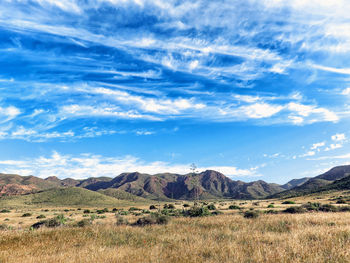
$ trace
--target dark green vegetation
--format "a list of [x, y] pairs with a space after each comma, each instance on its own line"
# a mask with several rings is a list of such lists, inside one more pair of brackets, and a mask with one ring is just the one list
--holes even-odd
[[110, 206], [121, 205], [123, 202], [116, 199], [102, 194], [97, 192], [92, 191], [82, 188], [77, 188], [74, 187], [70, 188], [57, 188], [44, 191], [32, 194], [13, 196], [2, 197], [0, 200], [0, 207], [23, 207], [30, 206], [34, 207], [51, 206], [79, 206], [83, 204], [86, 206]]

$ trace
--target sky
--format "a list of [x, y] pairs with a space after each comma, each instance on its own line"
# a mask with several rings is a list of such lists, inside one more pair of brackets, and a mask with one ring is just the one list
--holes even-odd
[[172, 0], [0, 0], [0, 172], [45, 177], [52, 176], [78, 178], [105, 176], [115, 177], [121, 173], [136, 171], [153, 174], [164, 172], [190, 173], [190, 164], [195, 163], [199, 171], [213, 169], [221, 172], [233, 179], [246, 181], [263, 180], [282, 184], [291, 179], [317, 175], [337, 165], [350, 164], [350, 61], [350, 0], [216, 0], [194, 0], [190, 1]]

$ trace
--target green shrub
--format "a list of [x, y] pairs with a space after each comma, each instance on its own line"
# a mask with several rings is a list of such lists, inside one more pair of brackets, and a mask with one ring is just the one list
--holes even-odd
[[92, 220], [88, 219], [83, 219], [79, 221], [76, 223], [77, 228], [78, 227], [84, 227], [88, 226], [92, 224]]
[[326, 205], [322, 205], [319, 210], [323, 212], [337, 212], [339, 211], [337, 207], [333, 205], [329, 204], [324, 204]]
[[88, 209], [86, 209], [82, 212], [85, 214], [91, 213], [92, 212]]
[[183, 204], [183, 207], [188, 208], [186, 207], [190, 207], [190, 205], [186, 203], [187, 204]]
[[21, 216], [24, 217], [28, 217], [32, 216], [32, 213], [25, 213]]
[[66, 224], [67, 219], [65, 218], [63, 214], [61, 215], [59, 215], [53, 218], [41, 221], [40, 221], [36, 223], [31, 226], [32, 229], [37, 229], [43, 226], [50, 228], [58, 227]]
[[210, 210], [216, 210], [216, 208], [214, 204], [210, 204], [206, 207]]
[[168, 209], [175, 209], [175, 206], [172, 204], [168, 204]]
[[282, 204], [295, 204], [295, 202], [290, 200], [289, 200], [282, 202]]
[[283, 212], [288, 213], [294, 214], [298, 213], [302, 213], [306, 212], [306, 209], [300, 206], [293, 206], [295, 207], [290, 207], [284, 210]]
[[244, 218], [249, 218], [251, 219], [258, 218], [260, 214], [260, 212], [255, 210], [248, 210], [250, 211], [245, 211], [244, 214]]
[[112, 211], [113, 212], [117, 212], [119, 210], [117, 208], [113, 208]]
[[278, 211], [271, 209], [264, 212], [267, 214], [278, 214]]
[[236, 205], [231, 205], [230, 204], [229, 209], [240, 209], [242, 208]]
[[163, 225], [168, 223], [170, 219], [169, 217], [158, 213], [153, 213], [147, 217], [139, 218], [134, 225], [141, 226], [152, 225], [157, 224], [161, 224]]
[[127, 211], [119, 211], [118, 214], [124, 216], [124, 215], [128, 215], [130, 213]]
[[210, 214], [209, 209], [206, 207], [192, 207], [191, 209], [184, 211], [184, 214], [185, 216], [196, 217], [209, 216]]
[[155, 205], [150, 205], [149, 209], [152, 210], [153, 210], [157, 209]]
[[42, 215], [40, 215], [35, 218], [40, 219], [46, 218], [46, 216], [41, 214]]
[[274, 205], [272, 204], [270, 204], [266, 207], [269, 208], [274, 208]]
[[335, 202], [338, 204], [346, 204], [347, 203], [346, 200], [342, 199], [340, 199]]
[[343, 207], [339, 207], [339, 211], [342, 212], [349, 212], [350, 210], [350, 206], [341, 206]]
[[218, 210], [211, 212], [211, 215], [219, 215], [224, 213]]
[[309, 202], [301, 206], [304, 208], [309, 211], [319, 211], [321, 207], [321, 204], [319, 203], [313, 203]]
[[142, 210], [142, 209], [134, 207], [130, 207], [129, 209], [130, 213], [132, 211], [138, 211]]
[[10, 213], [11, 211], [7, 209], [2, 209], [0, 212], [1, 213]]

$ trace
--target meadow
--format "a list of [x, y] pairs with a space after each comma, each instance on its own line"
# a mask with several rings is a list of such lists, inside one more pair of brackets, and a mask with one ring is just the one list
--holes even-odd
[[[26, 208], [10, 209], [6, 212], [0, 213], [0, 221], [2, 225], [0, 232], [0, 262], [350, 262], [350, 212], [322, 212], [310, 211], [299, 213], [283, 213], [287, 208], [301, 206], [308, 202], [318, 202], [322, 205], [329, 205], [339, 208], [350, 206], [339, 201], [347, 198], [348, 193], [331, 194], [320, 196], [314, 195], [285, 200], [264, 200], [244, 201], [240, 200], [206, 201], [206, 206], [214, 205], [219, 214], [199, 217], [170, 216], [166, 224], [139, 225], [134, 223], [141, 218], [149, 216], [152, 211], [163, 210], [165, 203], [154, 203], [156, 210], [149, 210], [150, 204], [136, 204], [127, 207], [113, 208], [74, 207]], [[46, 219], [63, 215], [66, 221], [62, 226], [33, 229], [30, 225], [43, 219], [38, 219], [42, 214]], [[171, 203], [177, 209], [188, 210], [195, 205], [191, 202], [180, 201]], [[250, 211], [259, 212], [257, 218], [245, 218], [245, 213]], [[76, 224], [87, 219], [89, 224]]]

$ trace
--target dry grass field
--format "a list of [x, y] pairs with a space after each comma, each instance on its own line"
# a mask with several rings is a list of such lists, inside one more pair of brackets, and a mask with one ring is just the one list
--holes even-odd
[[[134, 226], [129, 224], [118, 225], [116, 213], [110, 211], [102, 214], [96, 214], [93, 208], [89, 214], [84, 214], [84, 208], [79, 209], [75, 208], [21, 209], [13, 209], [7, 213], [0, 213], [0, 224], [6, 224], [9, 228], [0, 229], [0, 262], [117, 262], [222, 262], [339, 262], [350, 262], [350, 212], [310, 212], [298, 214], [288, 214], [284, 213], [268, 214], [261, 212], [259, 217], [251, 219], [244, 218], [242, 212], [251, 209], [263, 211], [268, 210], [267, 206], [272, 204], [277, 212], [293, 205], [287, 204], [281, 204], [286, 200], [262, 200], [258, 201], [228, 201], [216, 202], [215, 206], [224, 214], [204, 217], [172, 217], [169, 223], [165, 225]], [[48, 228], [30, 229], [31, 224], [40, 220], [35, 217], [42, 214], [49, 218], [62, 214], [68, 219], [66, 225], [54, 228]], [[338, 205], [331, 199], [335, 196], [331, 194], [321, 197], [316, 195], [294, 199], [297, 205], [310, 201]], [[82, 219], [92, 217], [100, 216], [95, 219], [92, 224], [82, 227], [76, 226], [76, 222]], [[122, 217], [132, 223], [144, 215], [139, 215], [136, 210]], [[242, 206], [241, 210], [227, 209], [232, 203]], [[184, 203], [174, 203], [176, 208], [182, 207]], [[32, 214], [26, 218], [21, 216], [26, 212]], [[139, 209], [146, 209], [150, 207], [145, 205]]]

